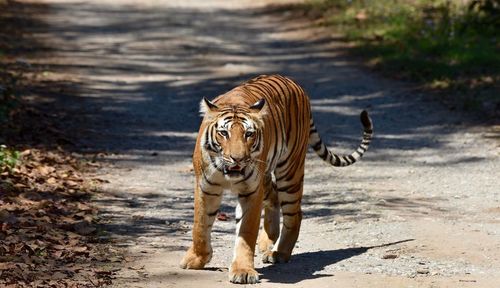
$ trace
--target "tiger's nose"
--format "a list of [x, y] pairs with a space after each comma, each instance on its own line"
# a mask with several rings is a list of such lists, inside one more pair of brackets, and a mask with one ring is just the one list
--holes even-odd
[[230, 156], [231, 160], [235, 162], [236, 163], [241, 163], [247, 160], [248, 157], [246, 156]]

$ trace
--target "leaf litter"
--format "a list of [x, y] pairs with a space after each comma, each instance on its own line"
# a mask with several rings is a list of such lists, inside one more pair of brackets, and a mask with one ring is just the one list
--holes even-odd
[[21, 152], [21, 163], [13, 169], [0, 170], [0, 286], [25, 287], [93, 287], [111, 284], [120, 263], [126, 261], [119, 251], [109, 249], [110, 243], [102, 243], [102, 232], [99, 227], [98, 211], [90, 201], [97, 179], [85, 179], [80, 171], [83, 169], [81, 161], [62, 151], [46, 151], [35, 149], [31, 149]]

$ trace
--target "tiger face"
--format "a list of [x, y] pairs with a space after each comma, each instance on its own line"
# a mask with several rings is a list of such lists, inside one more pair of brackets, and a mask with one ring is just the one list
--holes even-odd
[[262, 150], [262, 127], [260, 113], [265, 102], [262, 98], [262, 100], [249, 107], [233, 106], [220, 108], [205, 98], [201, 105], [201, 110], [205, 115], [205, 120], [207, 123], [206, 133], [202, 144], [209, 156], [215, 163], [215, 167], [222, 172], [226, 180], [232, 181], [244, 177], [248, 171], [254, 167]]

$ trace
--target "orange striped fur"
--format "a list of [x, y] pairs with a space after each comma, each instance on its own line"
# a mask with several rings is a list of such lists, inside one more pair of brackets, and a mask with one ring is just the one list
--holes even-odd
[[[258, 283], [258, 274], [254, 268], [254, 255], [262, 210], [264, 214], [263, 228], [258, 241], [258, 245], [263, 255], [262, 260], [267, 263], [288, 262], [298, 236], [302, 218], [301, 201], [303, 191], [304, 165], [307, 149], [309, 144], [323, 160], [334, 166], [347, 166], [356, 162], [368, 148], [372, 135], [372, 123], [366, 111], [361, 112], [361, 120], [364, 130], [362, 143], [351, 155], [338, 155], [329, 151], [321, 139], [314, 124], [311, 113], [309, 98], [302, 88], [290, 79], [279, 75], [267, 76], [263, 75], [255, 78], [218, 97], [212, 101], [205, 99], [201, 102], [201, 111], [204, 115], [193, 156], [193, 164], [196, 177], [195, 190], [195, 203], [193, 234], [193, 243], [181, 262], [181, 268], [201, 269], [209, 262], [212, 255], [210, 232], [221, 202], [223, 191], [228, 190], [238, 196], [238, 205], [236, 209], [236, 239], [234, 249], [234, 257], [229, 270], [229, 280], [234, 283]], [[282, 230], [279, 229], [282, 216]]]

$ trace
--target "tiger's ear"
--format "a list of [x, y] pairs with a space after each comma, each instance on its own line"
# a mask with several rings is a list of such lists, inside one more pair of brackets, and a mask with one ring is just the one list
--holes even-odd
[[209, 112], [214, 112], [218, 110], [218, 106], [217, 106], [206, 98], [207, 97], [203, 97], [203, 99], [200, 104], [200, 112], [202, 116], [203, 116]]
[[249, 107], [252, 111], [256, 112], [260, 112], [264, 106], [266, 102], [264, 98], [261, 98], [261, 99]]

